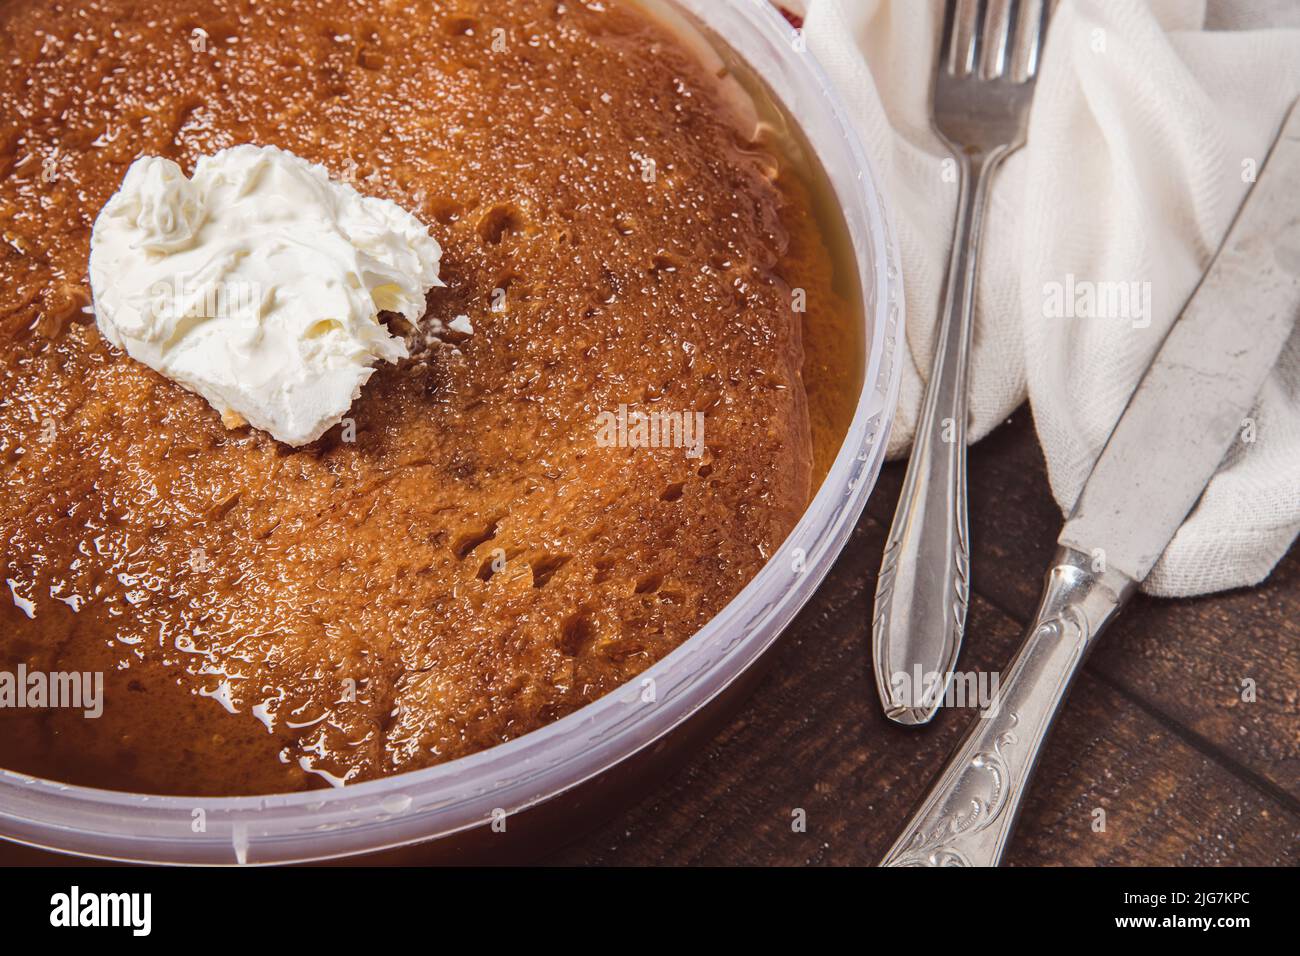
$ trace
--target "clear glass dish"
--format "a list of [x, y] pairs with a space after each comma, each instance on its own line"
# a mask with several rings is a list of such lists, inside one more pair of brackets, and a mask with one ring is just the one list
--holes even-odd
[[746, 63], [797, 121], [829, 180], [853, 246], [863, 306], [863, 380], [856, 412], [831, 471], [793, 532], [755, 578], [699, 632], [633, 681], [565, 718], [515, 740], [443, 765], [329, 791], [232, 798], [165, 797], [73, 786], [0, 770], [0, 837], [45, 849], [114, 860], [180, 864], [263, 864], [311, 861], [454, 843], [454, 836], [491, 829], [491, 821], [566, 802], [587, 813], [573, 795], [624, 765], [639, 764], [728, 690], [769, 648], [820, 584], [848, 538], [877, 479], [896, 402], [903, 326], [903, 295], [885, 210], [862, 149], [833, 88], [782, 17], [764, 0], [652, 0], [724, 41], [728, 52]]

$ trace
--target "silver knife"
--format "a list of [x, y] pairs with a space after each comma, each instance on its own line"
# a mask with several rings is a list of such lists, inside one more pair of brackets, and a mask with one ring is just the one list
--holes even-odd
[[1239, 431], [1300, 314], [1300, 99], [1291, 108], [1267, 160], [1211, 266], [1164, 341], [1107, 442], [1058, 539], [1058, 549], [1036, 615], [989, 708], [977, 719], [880, 865], [947, 866], [996, 865], [1002, 857], [1045, 737], [1077, 670], [1103, 630], [1144, 580], [1199, 498]]

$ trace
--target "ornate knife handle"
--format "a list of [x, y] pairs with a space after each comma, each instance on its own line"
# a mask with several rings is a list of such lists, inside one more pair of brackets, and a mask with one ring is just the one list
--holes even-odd
[[1133, 593], [1135, 583], [1117, 570], [1093, 571], [1093, 557], [1061, 547], [1047, 576], [1044, 591], [1035, 619], [1001, 683], [991, 707], [981, 713], [880, 865], [887, 866], [997, 866], [1012, 832], [1022, 798], [1055, 715], [1077, 671], [1104, 627]]

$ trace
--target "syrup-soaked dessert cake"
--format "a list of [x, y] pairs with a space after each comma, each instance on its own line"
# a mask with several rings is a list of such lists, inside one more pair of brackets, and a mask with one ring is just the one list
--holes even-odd
[[[488, 4], [404, 0], [7, 0], [0, 5], [0, 579], [0, 671], [103, 673], [102, 715], [20, 701], [0, 709], [0, 766], [75, 783], [141, 791], [217, 795], [291, 791], [380, 777], [465, 755], [531, 731], [609, 692], [682, 643], [742, 589], [795, 526], [834, 446], [813, 448], [826, 414], [808, 400], [803, 326], [840, 307], [806, 190], [737, 118], [715, 75], [666, 28], [624, 1], [496, 0]], [[380, 316], [409, 345], [410, 358], [379, 366], [342, 424], [299, 449], [223, 418], [202, 399], [106, 343], [92, 316], [87, 265], [92, 224], [138, 156], [168, 157], [189, 174], [200, 157], [243, 143], [279, 146], [416, 215], [442, 247], [442, 279], [421, 322]], [[704, 413], [699, 440], [644, 448], [634, 425], [648, 412], [687, 429]], [[791, 307], [796, 288], [806, 296], [807, 314]]]

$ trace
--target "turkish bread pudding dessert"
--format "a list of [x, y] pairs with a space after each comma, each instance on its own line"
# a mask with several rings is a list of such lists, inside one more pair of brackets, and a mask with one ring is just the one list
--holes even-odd
[[[229, 795], [295, 791], [374, 779], [471, 754], [548, 724], [628, 681], [690, 637], [743, 588], [790, 533], [834, 455], [853, 404], [841, 325], [851, 310], [836, 284], [810, 181], [738, 104], [735, 84], [649, 9], [620, 0], [299, 0], [0, 0], [0, 542], [1, 767], [66, 782], [142, 792]], [[181, 286], [210, 268], [255, 290], [229, 312], [179, 302]], [[33, 675], [102, 674], [100, 714], [31, 692]]]

